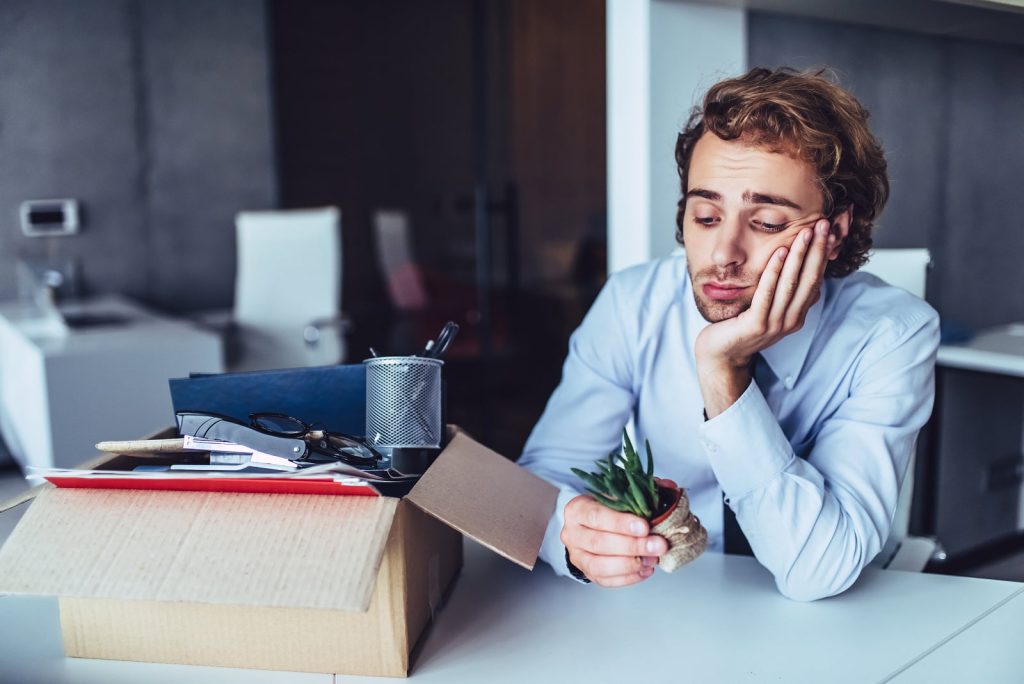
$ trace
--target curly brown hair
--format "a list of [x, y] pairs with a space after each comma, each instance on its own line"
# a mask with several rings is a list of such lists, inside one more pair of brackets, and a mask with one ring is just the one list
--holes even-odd
[[695, 107], [686, 125], [677, 138], [675, 157], [681, 181], [682, 195], [678, 203], [676, 240], [682, 244], [689, 165], [695, 145], [706, 131], [724, 140], [740, 139], [752, 145], [783, 153], [810, 163], [816, 171], [822, 192], [824, 213], [830, 218], [853, 206], [851, 225], [838, 257], [827, 265], [826, 276], [838, 278], [851, 274], [867, 262], [867, 253], [871, 247], [874, 222], [886, 203], [889, 193], [887, 166], [882, 147], [867, 126], [868, 112], [853, 95], [826, 77], [827, 69], [800, 72], [788, 67], [776, 69], [754, 68], [741, 76], [719, 82], [708, 90], [702, 106]]

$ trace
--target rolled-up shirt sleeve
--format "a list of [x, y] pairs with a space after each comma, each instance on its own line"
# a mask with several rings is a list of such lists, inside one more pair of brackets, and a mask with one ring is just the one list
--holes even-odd
[[937, 316], [930, 309], [909, 321], [889, 325], [868, 347], [857, 365], [848, 395], [831, 415], [822, 420], [807, 459], [798, 458], [755, 381], [730, 408], [703, 424], [699, 438], [726, 498], [760, 563], [772, 572], [782, 594], [797, 600], [812, 600], [840, 593], [850, 586], [885, 543], [895, 511], [899, 492], [919, 432], [930, 415], [934, 398], [934, 364], [939, 340]]
[[566, 503], [583, 491], [581, 482], [569, 469], [575, 467], [590, 471], [596, 460], [617, 449], [621, 439], [621, 431], [628, 421], [634, 406], [632, 341], [636, 334], [636, 312], [623, 311], [619, 295], [620, 276], [612, 276], [571, 338], [560, 382], [550, 399], [540, 420], [529, 437], [519, 464], [560, 488], [555, 512], [549, 522], [539, 556], [559, 574], [569, 575], [565, 560], [565, 549], [560, 539]]

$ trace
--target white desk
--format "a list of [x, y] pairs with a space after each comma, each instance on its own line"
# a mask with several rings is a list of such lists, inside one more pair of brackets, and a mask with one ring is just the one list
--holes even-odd
[[94, 443], [109, 439], [132, 439], [162, 428], [174, 420], [167, 379], [187, 375], [190, 371], [219, 372], [223, 369], [220, 337], [178, 320], [160, 316], [120, 297], [108, 296], [61, 308], [66, 314], [121, 316], [128, 322], [62, 330], [58, 327], [39, 325], [42, 321], [31, 311], [15, 303], [0, 305], [0, 428], [14, 457], [23, 465], [72, 467], [95, 453]]
[[910, 665], [892, 680], [899, 684], [931, 684], [947, 681], [1019, 684], [1024, 678], [1024, 651], [1021, 647], [1021, 632], [1024, 625], [1024, 588], [1013, 597], [999, 604], [968, 627]]
[[945, 367], [994, 373], [1024, 378], [1024, 323], [1016, 323], [983, 331], [966, 343], [959, 345], [940, 345], [937, 356], [937, 364]]
[[[911, 677], [909, 666], [926, 667], [930, 657], [944, 656], [942, 649], [963, 646], [962, 652], [949, 651], [966, 673], [976, 666], [992, 674], [992, 682], [1020, 663], [1019, 615], [1006, 615], [1007, 622], [977, 635], [991, 642], [975, 657], [970, 641], [958, 642], [961, 631], [967, 639], [1000, 611], [975, 621], [1024, 588], [1018, 583], [868, 569], [855, 587], [839, 597], [807, 604], [792, 602], [778, 594], [769, 574], [750, 558], [707, 554], [674, 575], [658, 573], [649, 581], [625, 590], [604, 590], [555, 577], [544, 564], [531, 574], [468, 541], [464, 571], [411, 672], [415, 682], [485, 682], [562, 681], [576, 682], [651, 681], [738, 682], [743, 681], [858, 682], [884, 681], [896, 673]], [[331, 682], [328, 676], [62, 658], [56, 601], [48, 598], [0, 597], [0, 660], [5, 675], [19, 682], [191, 682]], [[380, 684], [380, 677], [338, 677], [336, 681]], [[987, 681], [969, 676], [964, 681]]]

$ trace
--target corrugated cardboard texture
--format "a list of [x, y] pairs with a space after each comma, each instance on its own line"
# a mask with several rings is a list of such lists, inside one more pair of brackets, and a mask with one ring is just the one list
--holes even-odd
[[88, 598], [107, 598], [362, 611], [367, 610], [398, 500], [384, 497], [308, 496], [297, 495], [54, 489], [41, 492], [0, 552], [0, 591]]
[[557, 490], [554, 486], [476, 442], [462, 432], [456, 432], [445, 449], [406, 498], [417, 506], [480, 543], [526, 568], [532, 569], [557, 497]]
[[[322, 610], [224, 606], [202, 604], [65, 598], [60, 600], [65, 649], [67, 656], [311, 672], [403, 676], [408, 673], [409, 655], [432, 613], [426, 583], [433, 580], [442, 594], [454, 579], [461, 564], [461, 535], [410, 506], [400, 506], [389, 538], [368, 610], [364, 613]], [[431, 580], [427, 579], [431, 565], [438, 570]]]
[[406, 621], [408, 652], [413, 650], [425, 628], [435, 617], [441, 606], [443, 598], [462, 565], [462, 535], [445, 524], [409, 504], [403, 504], [400, 508], [400, 516], [407, 532], [405, 539]]

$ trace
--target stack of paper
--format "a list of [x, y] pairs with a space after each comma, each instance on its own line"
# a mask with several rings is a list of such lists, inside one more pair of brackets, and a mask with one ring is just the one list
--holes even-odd
[[410, 487], [417, 478], [393, 471], [365, 471], [337, 461], [305, 468], [290, 468], [286, 471], [272, 471], [254, 472], [249, 463], [230, 465], [208, 465], [197, 471], [197, 465], [144, 466], [130, 470], [87, 470], [52, 468], [29, 468], [27, 478], [32, 479], [44, 479], [58, 487], [81, 488], [146, 489], [187, 491], [207, 491], [312, 494], [333, 494], [378, 496], [382, 493], [388, 494], [395, 486]]

